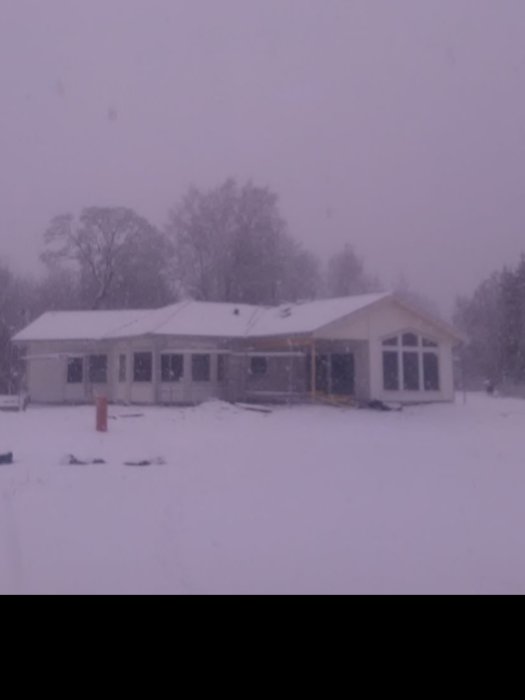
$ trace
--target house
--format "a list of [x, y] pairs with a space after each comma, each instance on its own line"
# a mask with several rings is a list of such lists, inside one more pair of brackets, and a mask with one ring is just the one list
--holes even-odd
[[214, 397], [231, 401], [260, 401], [303, 400], [326, 394], [366, 401], [373, 399], [406, 403], [454, 400], [453, 370], [453, 348], [462, 338], [450, 325], [431, 317], [388, 292], [286, 305], [268, 308], [240, 304], [185, 301], [160, 309], [145, 311], [86, 311], [46, 313], [12, 338], [24, 350], [27, 369], [26, 386], [33, 403], [84, 403], [103, 393], [110, 401], [134, 404], [195, 404]]

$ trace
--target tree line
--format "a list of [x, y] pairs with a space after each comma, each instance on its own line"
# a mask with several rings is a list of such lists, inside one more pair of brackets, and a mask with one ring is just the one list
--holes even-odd
[[267, 188], [230, 179], [206, 191], [192, 186], [169, 213], [166, 225], [160, 230], [132, 209], [123, 207], [86, 207], [79, 214], [65, 213], [53, 218], [43, 235], [42, 260], [45, 266], [44, 278], [36, 280], [18, 276], [0, 262], [0, 393], [15, 391], [18, 385], [20, 365], [16, 349], [10, 343], [11, 336], [46, 310], [56, 310], [156, 308], [185, 298], [200, 300], [269, 305], [308, 299], [338, 297], [381, 290], [379, 281], [367, 273], [362, 261], [348, 243], [324, 265], [316, 255], [302, 246], [289, 232], [280, 211], [277, 195]]
[[470, 297], [462, 297], [457, 300], [454, 320], [457, 326], [464, 331], [467, 337], [463, 360], [463, 370], [467, 380], [485, 379], [493, 384], [510, 385], [525, 383], [525, 255], [521, 259], [515, 267], [506, 267], [492, 274], [479, 285]]

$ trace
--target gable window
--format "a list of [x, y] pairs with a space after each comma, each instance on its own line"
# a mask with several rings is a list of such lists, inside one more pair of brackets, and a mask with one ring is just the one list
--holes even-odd
[[266, 375], [268, 370], [268, 363], [266, 357], [252, 357], [250, 361], [250, 375], [256, 377], [262, 377]]
[[182, 354], [163, 354], [161, 357], [161, 380], [165, 383], [178, 382], [182, 380], [183, 376], [183, 372], [184, 358]]
[[127, 376], [127, 356], [124, 354], [119, 354], [119, 365], [118, 378], [120, 383], [126, 382]]
[[192, 356], [192, 379], [196, 382], [210, 382], [210, 354], [196, 354]]
[[93, 384], [107, 384], [107, 355], [91, 355], [89, 358], [89, 381]]
[[83, 381], [83, 358], [69, 358], [67, 366], [67, 384], [81, 384]]
[[388, 338], [383, 341], [383, 345], [386, 346], [396, 346], [399, 344], [399, 340], [397, 336], [389, 338]]
[[148, 383], [152, 381], [152, 352], [136, 352], [134, 356], [133, 379], [135, 383]]
[[413, 333], [404, 333], [402, 337], [402, 345], [406, 347], [417, 347], [419, 344], [419, 340], [417, 335]]
[[386, 338], [382, 341], [383, 351], [382, 355], [383, 363], [383, 386], [386, 391], [440, 391], [439, 346], [437, 342], [412, 332], [406, 332], [397, 336]]

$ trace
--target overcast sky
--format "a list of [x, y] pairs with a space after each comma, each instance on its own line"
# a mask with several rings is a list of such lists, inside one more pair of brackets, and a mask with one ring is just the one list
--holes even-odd
[[0, 0], [0, 256], [19, 270], [36, 271], [42, 234], [51, 216], [93, 204], [130, 206], [162, 226], [169, 210], [189, 185], [213, 186], [230, 176], [268, 186], [281, 196], [281, 208], [293, 235], [325, 258], [350, 241], [371, 270], [391, 285], [403, 272], [411, 284], [449, 309], [456, 293], [469, 293], [486, 274], [507, 262], [514, 264], [525, 247], [525, 2], [521, 0], [73, 0]]

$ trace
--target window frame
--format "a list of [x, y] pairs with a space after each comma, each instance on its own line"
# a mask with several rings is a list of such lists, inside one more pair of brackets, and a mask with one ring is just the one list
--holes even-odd
[[[145, 351], [135, 351], [133, 354], [133, 384], [151, 384], [153, 381], [153, 352], [144, 350]], [[149, 371], [148, 375], [140, 376], [138, 364], [138, 358], [142, 358], [149, 357]]]
[[[433, 337], [410, 329], [406, 329], [394, 335], [390, 334], [381, 338], [382, 376], [383, 391], [391, 393], [436, 393], [441, 392], [441, 362], [440, 343]], [[398, 389], [387, 387], [387, 378], [385, 374], [385, 355], [398, 355], [397, 365], [398, 369]], [[429, 382], [426, 355], [434, 356], [437, 381], [432, 383], [433, 387], [429, 388]], [[417, 381], [418, 387], [413, 383], [407, 389], [407, 377], [409, 373], [407, 364], [411, 362], [415, 370], [414, 377], [417, 373]], [[410, 335], [416, 336], [417, 344], [407, 344], [403, 341]], [[417, 359], [415, 365], [413, 359], [409, 360], [405, 355], [416, 355]], [[394, 343], [394, 338], [397, 338], [397, 343]]]
[[[192, 382], [199, 383], [207, 383], [211, 382], [211, 354], [207, 353], [192, 353], [191, 358], [191, 376]], [[206, 370], [203, 374], [203, 376], [196, 376], [197, 372], [204, 368], [198, 368], [198, 363], [205, 360]]]
[[[102, 385], [108, 383], [108, 355], [103, 353], [93, 354], [88, 356], [88, 379], [90, 384], [98, 384]], [[94, 367], [94, 360], [103, 360], [103, 367]], [[100, 373], [101, 379], [98, 378], [97, 373]]]
[[[179, 352], [163, 352], [161, 356], [160, 379], [162, 384], [180, 384], [184, 379], [184, 354]], [[173, 358], [180, 358], [180, 374], [177, 375], [173, 374], [173, 366], [172, 364]], [[166, 361], [168, 361], [168, 376], [165, 376]]]
[[[76, 357], [72, 356], [67, 358], [66, 377], [66, 384], [72, 386], [77, 386], [84, 383], [84, 357]], [[80, 366], [80, 372], [77, 379], [72, 378], [71, 370], [74, 365]]]

